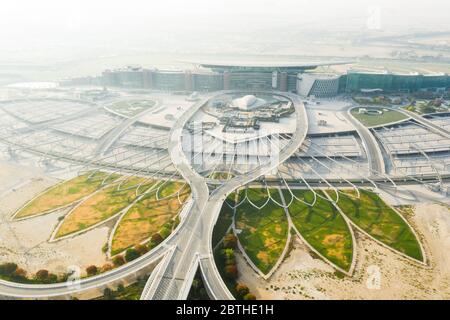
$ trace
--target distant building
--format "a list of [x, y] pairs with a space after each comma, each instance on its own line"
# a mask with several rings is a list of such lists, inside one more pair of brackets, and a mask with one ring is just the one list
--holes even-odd
[[398, 74], [387, 72], [372, 73], [366, 72], [349, 71], [347, 75], [346, 86], [346, 92], [362, 92], [372, 90], [387, 92], [413, 92], [425, 89], [434, 90], [445, 89], [450, 87], [450, 76], [445, 74], [436, 74], [424, 75], [416, 73], [406, 74]]
[[301, 95], [306, 97], [313, 96], [317, 98], [321, 98], [330, 97], [336, 96], [339, 92], [340, 76], [336, 75], [315, 73], [311, 74], [306, 73], [299, 75], [297, 85], [297, 93]]
[[416, 73], [406, 74], [398, 74], [387, 72], [364, 72], [352, 70], [342, 75], [313, 72], [317, 67], [349, 63], [332, 61], [319, 63], [284, 63], [262, 62], [255, 63], [195, 62], [196, 68], [187, 71], [173, 70], [146, 69], [136, 66], [129, 66], [125, 68], [104, 71], [101, 77], [91, 77], [72, 79], [61, 81], [62, 85], [78, 85], [92, 84], [109, 87], [118, 87], [170, 91], [205, 92], [222, 90], [269, 91], [295, 92], [306, 97], [315, 97], [319, 98], [332, 97], [344, 92], [351, 93], [369, 93], [421, 92], [428, 91], [445, 93], [450, 87], [450, 76], [446, 74], [435, 74], [425, 75]]

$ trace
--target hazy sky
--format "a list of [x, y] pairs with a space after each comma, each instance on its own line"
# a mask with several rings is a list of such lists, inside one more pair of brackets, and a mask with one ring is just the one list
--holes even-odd
[[158, 37], [165, 46], [177, 45], [184, 40], [188, 43], [208, 39], [220, 40], [220, 38], [232, 34], [238, 37], [253, 39], [253, 33], [260, 32], [260, 37], [265, 35], [261, 30], [280, 30], [280, 38], [284, 35], [283, 29], [304, 32], [308, 35], [313, 28], [333, 32], [345, 29], [360, 32], [372, 28], [385, 33], [391, 33], [400, 29], [406, 31], [429, 30], [450, 30], [448, 15], [450, 8], [449, 0], [268, 0], [80, 0], [1, 0], [0, 7], [0, 60], [3, 52], [34, 51], [52, 49], [67, 46], [74, 50], [88, 50], [92, 47], [106, 46], [145, 45]]
[[239, 30], [239, 25], [250, 25], [256, 27], [271, 26], [271, 21], [289, 19], [289, 23], [301, 25], [308, 23], [330, 27], [344, 25], [354, 21], [363, 25], [369, 16], [368, 10], [372, 7], [380, 8], [382, 27], [401, 26], [406, 28], [420, 24], [424, 26], [449, 26], [448, 17], [450, 10], [450, 2], [446, 0], [324, 0], [256, 0], [134, 0], [2, 0], [0, 8], [0, 37], [26, 36], [16, 41], [25, 41], [28, 35], [38, 35], [44, 39], [71, 33], [84, 32], [89, 29], [99, 33], [147, 26], [144, 31], [150, 31], [152, 26], [170, 30], [181, 26], [189, 28], [205, 27], [206, 23], [215, 28], [228, 27]]

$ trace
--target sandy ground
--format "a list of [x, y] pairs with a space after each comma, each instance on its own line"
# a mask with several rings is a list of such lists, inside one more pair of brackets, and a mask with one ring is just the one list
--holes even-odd
[[50, 186], [56, 184], [58, 180], [28, 168], [11, 164], [0, 163], [0, 178], [2, 183], [7, 181], [9, 186], [16, 186], [0, 193], [0, 263], [7, 262], [14, 262], [31, 273], [44, 268], [56, 273], [65, 272], [69, 266], [78, 266], [83, 270], [90, 264], [103, 265], [107, 260], [101, 249], [107, 241], [109, 229], [106, 227], [102, 227], [73, 238], [54, 243], [47, 243], [60, 218], [66, 214], [70, 208], [42, 216], [21, 221], [11, 221], [11, 215], [26, 202]]
[[342, 279], [335, 275], [333, 269], [318, 258], [314, 258], [300, 241], [296, 239], [293, 244], [293, 249], [280, 268], [267, 282], [256, 276], [246, 264], [242, 257], [238, 256], [238, 262], [241, 275], [239, 281], [246, 283], [259, 299], [450, 299], [450, 212], [446, 207], [434, 204], [420, 204], [415, 207], [415, 214], [410, 220], [422, 238], [430, 266], [422, 266], [406, 259], [377, 244], [363, 235], [357, 233], [357, 264], [353, 277], [346, 277]]

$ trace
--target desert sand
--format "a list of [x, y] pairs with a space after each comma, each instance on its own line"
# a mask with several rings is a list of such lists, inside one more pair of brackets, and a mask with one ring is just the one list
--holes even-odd
[[109, 227], [101, 227], [73, 238], [53, 243], [48, 242], [53, 231], [61, 218], [68, 212], [69, 208], [41, 216], [21, 221], [11, 221], [12, 214], [29, 200], [49, 187], [55, 184], [60, 180], [35, 169], [12, 164], [0, 163], [0, 177], [2, 182], [9, 186], [0, 195], [0, 263], [9, 262], [15, 262], [29, 273], [33, 273], [41, 269], [46, 269], [55, 273], [62, 273], [67, 272], [69, 267], [77, 266], [83, 270], [91, 264], [101, 265], [107, 262], [106, 255], [102, 252], [102, 248], [107, 241], [109, 231]]

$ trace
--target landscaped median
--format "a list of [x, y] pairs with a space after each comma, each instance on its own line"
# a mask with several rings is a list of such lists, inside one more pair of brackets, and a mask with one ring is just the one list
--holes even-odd
[[[356, 246], [354, 231], [356, 229], [394, 251], [421, 263], [425, 260], [419, 240], [405, 218], [381, 199], [377, 193], [363, 189], [356, 190], [345, 189], [339, 190], [337, 203], [329, 197], [327, 190], [281, 189], [282, 200], [277, 188], [250, 188], [241, 190], [229, 197], [224, 204], [214, 231], [214, 245], [220, 242], [234, 212], [234, 231], [238, 238], [241, 250], [252, 268], [263, 276], [270, 275], [284, 255], [289, 233], [289, 225], [288, 214], [299, 237], [319, 256], [339, 271], [351, 275], [355, 266]], [[216, 255], [217, 260], [222, 264], [232, 258], [222, 257]]]
[[[238, 203], [244, 201], [236, 210], [235, 223], [235, 227], [238, 234], [239, 241], [248, 256], [258, 269], [264, 274], [269, 273], [279, 260], [285, 248], [288, 237], [288, 220], [284, 209], [271, 200], [268, 201], [268, 195], [265, 189], [254, 189], [242, 190], [239, 194]], [[281, 203], [281, 199], [277, 189], [270, 189], [270, 194], [277, 202]]]
[[96, 192], [73, 209], [59, 226], [55, 236], [56, 239], [84, 230], [115, 215], [128, 206], [137, 198], [136, 191], [136, 186], [141, 183], [145, 182], [145, 178], [134, 177], [129, 179], [119, 187], [119, 183], [113, 184]]
[[389, 206], [375, 193], [364, 190], [360, 190], [360, 195], [358, 199], [356, 192], [348, 190], [340, 196], [339, 204], [337, 204], [353, 223], [368, 234], [385, 245], [423, 263], [424, 258], [419, 241], [405, 219], [397, 212]]
[[[316, 200], [313, 206], [309, 206], [301, 201], [311, 204], [315, 199], [313, 191], [308, 190], [292, 190], [292, 193], [300, 200], [294, 199], [291, 205], [288, 209], [292, 221], [296, 229], [304, 240], [319, 253], [325, 258], [346, 272], [350, 271], [353, 255], [353, 241], [351, 231], [345, 220], [331, 202], [326, 200], [325, 194], [321, 190], [314, 191], [317, 193]], [[292, 196], [287, 189], [282, 191], [286, 201], [292, 199]]]
[[402, 112], [385, 108], [356, 107], [351, 110], [351, 115], [359, 121], [364, 125], [368, 127], [380, 126], [408, 119], [408, 116], [403, 113]]
[[82, 199], [99, 189], [103, 183], [107, 184], [118, 178], [119, 176], [115, 174], [109, 174], [105, 172], [98, 171], [84, 174], [63, 182], [51, 187], [30, 201], [15, 213], [14, 219], [20, 219], [32, 217], [62, 208]]
[[158, 194], [159, 201], [154, 193], [149, 193], [133, 205], [120, 220], [114, 233], [112, 241], [111, 254], [114, 255], [123, 251], [148, 239], [155, 234], [159, 234], [161, 238], [165, 238], [171, 234], [172, 230], [175, 226], [176, 218], [180, 212], [184, 203], [190, 195], [190, 190], [189, 186], [181, 182], [167, 182]]
[[[66, 215], [61, 217], [61, 221], [54, 232], [51, 241], [57, 241], [67, 237], [74, 237], [88, 230], [95, 231], [96, 227], [108, 221], [115, 221], [115, 226], [112, 231], [109, 240], [102, 249], [110, 260], [102, 266], [91, 265], [87, 267], [85, 276], [92, 276], [109, 271], [141, 256], [157, 246], [170, 235], [180, 222], [179, 215], [190, 198], [191, 192], [189, 185], [183, 181], [164, 179], [164, 180], [133, 176], [124, 176], [99, 172], [95, 173], [91, 172], [68, 181], [63, 182], [43, 193], [30, 203], [38, 216], [42, 212], [38, 210], [48, 210], [54, 206], [43, 206], [44, 201], [56, 195], [70, 199], [59, 199], [58, 205], [75, 203], [74, 199], [80, 200], [76, 206]], [[0, 279], [16, 282], [31, 283], [50, 283], [63, 282], [67, 280], [68, 274], [53, 274], [46, 270], [41, 270], [32, 276], [27, 276], [27, 271], [12, 263], [0, 264]]]

